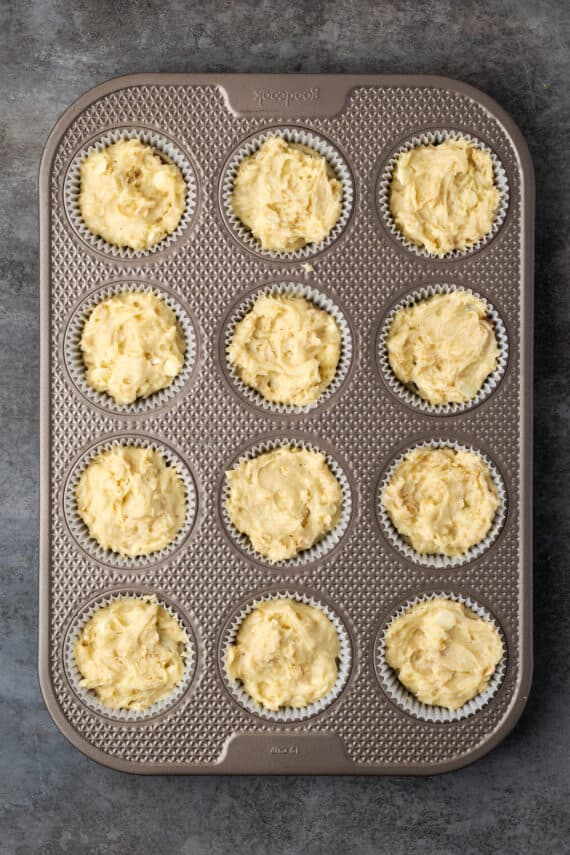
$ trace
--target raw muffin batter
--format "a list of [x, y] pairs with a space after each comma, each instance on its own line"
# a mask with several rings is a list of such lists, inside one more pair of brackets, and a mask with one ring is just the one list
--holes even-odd
[[470, 451], [428, 447], [411, 450], [398, 465], [383, 493], [382, 501], [396, 529], [419, 554], [461, 555], [485, 538], [491, 528], [499, 503], [498, 494], [487, 465], [479, 455]]
[[235, 214], [260, 242], [264, 250], [294, 251], [310, 243], [318, 244], [330, 233], [341, 213], [342, 187], [324, 157], [309, 147], [287, 142], [281, 137], [269, 137], [256, 152], [242, 161], [235, 177], [231, 204]]
[[503, 645], [497, 628], [462, 604], [445, 598], [438, 598], [416, 604], [392, 622], [386, 634], [386, 661], [396, 672], [403, 685], [423, 703], [455, 710], [485, 690], [503, 654]]
[[186, 511], [186, 502], [183, 482], [177, 470], [166, 462], [158, 451], [148, 448], [125, 446], [115, 446], [94, 458], [81, 474], [76, 493], [78, 512], [88, 528], [90, 534], [102, 547], [127, 556], [147, 555], [162, 549], [174, 540], [184, 522]]
[[291, 295], [261, 295], [250, 311], [236, 326], [229, 349], [229, 359], [242, 381], [262, 394], [267, 400], [283, 404], [304, 405], [315, 402], [334, 377], [340, 356], [341, 334], [335, 319], [327, 312], [320, 309], [302, 297]]
[[101, 151], [94, 151], [82, 162], [80, 170], [81, 183], [79, 201], [80, 214], [89, 230], [114, 245], [139, 250], [151, 248], [176, 229], [184, 211], [186, 200], [186, 183], [176, 164], [165, 162], [152, 148], [136, 139], [119, 140]]
[[280, 447], [243, 462], [227, 473], [230, 489], [226, 507], [230, 518], [235, 527], [248, 536], [254, 549], [273, 562], [292, 558], [299, 552], [309, 548], [335, 527], [339, 520], [342, 503], [342, 491], [323, 454], [316, 451], [298, 448]]
[[82, 677], [80, 684], [83, 688], [93, 690], [102, 704], [113, 709], [145, 710], [170, 694], [183, 677], [188, 640], [186, 634], [176, 619], [154, 599], [124, 598], [115, 601], [97, 610], [86, 624], [74, 645], [75, 662]]
[[424, 248], [432, 255], [441, 256], [454, 250], [462, 250], [477, 242], [491, 230], [500, 202], [500, 192], [494, 182], [493, 164], [490, 154], [464, 139], [449, 139], [437, 145], [419, 146], [401, 155], [396, 164], [390, 190], [390, 209], [396, 225], [409, 241]]
[[455, 291], [449, 294], [435, 295], [409, 307], [398, 310], [393, 319], [387, 339], [387, 348], [390, 365], [401, 382], [414, 388], [421, 397], [433, 404], [461, 403], [472, 399], [480, 389], [488, 375], [496, 369], [499, 350], [494, 330], [484, 302], [465, 291]]
[[161, 389], [168, 387], [183, 367], [185, 348], [184, 338], [174, 313], [157, 295], [148, 292], [140, 293], [121, 293], [103, 301], [94, 308], [85, 324], [81, 339], [81, 348], [86, 369], [86, 378], [90, 386], [98, 391], [108, 393], [117, 403], [128, 404], [139, 398], [144, 398]]
[[333, 623], [320, 609], [286, 598], [262, 602], [245, 618], [238, 632], [236, 642], [227, 649], [227, 667], [230, 677], [243, 683], [244, 689], [253, 700], [270, 710], [277, 710], [283, 707], [300, 708], [313, 703], [329, 694], [335, 684], [338, 674], [337, 661], [340, 651], [339, 639]]

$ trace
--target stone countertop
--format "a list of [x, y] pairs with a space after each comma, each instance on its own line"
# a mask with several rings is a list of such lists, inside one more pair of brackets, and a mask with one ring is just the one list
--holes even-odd
[[[569, 426], [568, 379], [570, 254], [568, 247], [570, 172], [564, 153], [569, 126], [568, 96], [570, 21], [564, 0], [492, 0], [483, 4], [445, 0], [378, 2], [351, 0], [300, 2], [171, 2], [111, 0], [0, 0], [0, 73], [2, 100], [0, 115], [0, 315], [1, 402], [0, 677], [2, 750], [0, 760], [0, 853], [72, 853], [273, 853], [416, 853], [442, 855], [493, 853], [562, 853], [569, 850], [568, 701], [569, 617], [568, 514]], [[58, 116], [81, 93], [108, 78], [135, 71], [402, 72], [437, 73], [464, 80], [490, 94], [513, 116], [529, 143], [537, 174], [537, 225], [535, 379], [535, 673], [531, 698], [519, 724], [502, 745], [476, 764], [452, 774], [429, 778], [149, 778], [124, 775], [99, 766], [76, 751], [53, 725], [41, 699], [36, 674], [38, 499], [38, 256], [36, 175], [43, 145]]]

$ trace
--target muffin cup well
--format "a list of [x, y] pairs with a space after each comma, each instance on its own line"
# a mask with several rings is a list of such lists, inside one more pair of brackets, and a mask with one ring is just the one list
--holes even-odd
[[[93, 249], [117, 259], [142, 259], [168, 247], [177, 241], [190, 224], [195, 213], [198, 196], [198, 189], [196, 173], [187, 156], [178, 146], [167, 137], [150, 129], [127, 127], [113, 130], [105, 133], [81, 149], [72, 160], [65, 177], [63, 194], [65, 208], [70, 222], [77, 235]], [[175, 230], [150, 248], [143, 250], [137, 250], [127, 247], [115, 246], [90, 230], [83, 220], [79, 205], [81, 182], [80, 172], [83, 161], [94, 151], [101, 151], [120, 140], [136, 139], [153, 148], [165, 161], [173, 163], [179, 168], [186, 185], [186, 204], [180, 220]]]
[[[383, 321], [378, 339], [377, 356], [381, 373], [390, 390], [407, 404], [428, 414], [439, 415], [456, 415], [475, 407], [489, 397], [497, 387], [505, 372], [508, 360], [509, 350], [508, 338], [505, 326], [497, 311], [490, 302], [472, 289], [450, 284], [429, 285], [412, 292], [397, 303]], [[420, 395], [397, 378], [389, 362], [387, 340], [391, 325], [398, 311], [412, 306], [437, 295], [454, 293], [460, 291], [464, 291], [483, 301], [488, 311], [488, 316], [492, 322], [499, 349], [496, 368], [486, 379], [476, 395], [468, 401], [461, 403], [433, 404], [424, 399]]]
[[[353, 342], [351, 330], [344, 313], [333, 300], [324, 293], [301, 283], [286, 282], [277, 283], [256, 289], [247, 295], [232, 311], [222, 333], [225, 364], [229, 378], [234, 387], [247, 402], [269, 413], [293, 415], [305, 414], [318, 407], [334, 395], [342, 385], [348, 375], [353, 355]], [[240, 378], [234, 366], [229, 359], [229, 350], [236, 326], [251, 310], [257, 299], [264, 296], [291, 295], [303, 297], [318, 308], [329, 313], [336, 321], [341, 333], [341, 348], [339, 361], [333, 379], [315, 402], [306, 405], [282, 404], [269, 401], [260, 392], [244, 383]]]
[[[379, 211], [389, 233], [403, 246], [420, 257], [438, 261], [464, 258], [479, 250], [495, 237], [505, 220], [509, 205], [509, 185], [506, 171], [496, 154], [483, 142], [470, 134], [449, 130], [426, 131], [405, 141], [390, 158], [380, 176], [377, 191], [377, 203]], [[499, 208], [490, 231], [478, 241], [462, 250], [454, 250], [442, 256], [433, 255], [424, 248], [413, 243], [406, 238], [395, 223], [390, 210], [390, 190], [395, 167], [400, 156], [415, 148], [430, 145], [436, 145], [448, 140], [466, 140], [490, 155], [493, 165], [494, 181], [501, 194]]]
[[[124, 281], [111, 284], [101, 288], [84, 299], [74, 311], [65, 330], [63, 346], [64, 359], [71, 379], [78, 391], [91, 403], [112, 413], [122, 415], [132, 415], [147, 414], [168, 404], [186, 386], [195, 366], [197, 354], [197, 335], [189, 314], [173, 296], [158, 287], [130, 281]], [[118, 404], [107, 392], [99, 392], [90, 386], [86, 378], [86, 369], [80, 344], [84, 327], [93, 309], [107, 298], [123, 293], [150, 293], [158, 297], [173, 311], [183, 333], [186, 347], [182, 369], [169, 386], [155, 392], [145, 398], [139, 398], [130, 404]]]
[[[261, 256], [271, 259], [293, 261], [304, 260], [320, 253], [331, 245], [345, 229], [352, 211], [354, 199], [354, 184], [350, 170], [344, 158], [336, 148], [324, 138], [314, 132], [296, 127], [285, 127], [265, 130], [241, 144], [231, 157], [223, 172], [220, 191], [223, 217], [230, 231], [242, 246]], [[304, 145], [316, 151], [324, 157], [342, 186], [342, 205], [339, 219], [326, 237], [319, 244], [307, 244], [298, 250], [286, 251], [264, 250], [258, 240], [234, 213], [232, 205], [233, 186], [238, 169], [242, 161], [256, 152], [270, 137], [282, 137], [286, 142]]]
[[[227, 689], [240, 706], [256, 716], [276, 722], [296, 722], [310, 718], [321, 713], [337, 699], [347, 684], [352, 665], [352, 649], [347, 630], [338, 616], [330, 607], [311, 596], [294, 591], [286, 591], [263, 593], [247, 602], [231, 620], [223, 635], [220, 651], [220, 669]], [[227, 669], [227, 653], [229, 646], [234, 643], [243, 620], [262, 602], [282, 599], [291, 599], [319, 609], [332, 621], [339, 639], [340, 647], [337, 679], [331, 691], [324, 697], [304, 707], [296, 708], [289, 707], [273, 711], [254, 701], [243, 688], [241, 683], [230, 676]]]
[[[504, 482], [495, 464], [479, 449], [448, 440], [435, 440], [421, 442], [411, 445], [395, 458], [387, 469], [379, 485], [376, 503], [379, 520], [383, 532], [390, 544], [413, 563], [435, 569], [457, 568], [471, 562], [483, 555], [496, 540], [505, 522], [507, 510], [507, 496]], [[468, 451], [477, 454], [487, 465], [499, 498], [499, 505], [490, 529], [485, 538], [461, 555], [455, 556], [448, 556], [440, 554], [423, 554], [414, 550], [396, 528], [384, 506], [382, 497], [385, 488], [389, 483], [396, 468], [404, 459], [408, 453], [419, 448], [450, 448], [460, 451]]]
[[300, 448], [322, 453], [329, 468], [336, 479], [342, 491], [342, 505], [340, 518], [336, 526], [310, 548], [301, 551], [293, 558], [272, 562], [254, 549], [248, 536], [237, 529], [232, 522], [225, 506], [230, 494], [228, 478], [224, 475], [220, 497], [220, 512], [225, 529], [234, 545], [249, 558], [273, 570], [281, 570], [285, 571], [322, 560], [340, 543], [348, 528], [352, 515], [352, 496], [349, 481], [346, 474], [333, 456], [317, 445], [305, 439], [281, 437], [265, 439], [245, 451], [229, 465], [232, 470], [246, 460], [251, 460], [266, 452], [282, 447]]
[[[90, 557], [107, 566], [121, 570], [143, 570], [171, 556], [183, 543], [189, 535], [193, 527], [197, 511], [197, 491], [193, 477], [187, 465], [177, 453], [159, 441], [141, 436], [123, 436], [101, 441], [84, 452], [74, 464], [65, 484], [63, 500], [65, 518], [71, 534], [76, 542]], [[124, 556], [103, 547], [90, 535], [87, 525], [80, 517], [77, 507], [76, 491], [81, 475], [88, 465], [101, 453], [117, 446], [127, 446], [153, 449], [161, 454], [168, 464], [174, 466], [183, 481], [186, 501], [186, 517], [183, 525], [172, 542], [160, 550], [147, 555], [135, 556]]]
[[[387, 622], [378, 637], [375, 653], [375, 664], [381, 685], [391, 700], [407, 713], [421, 720], [432, 722], [454, 722], [470, 717], [486, 706], [496, 694], [502, 683], [506, 672], [507, 662], [507, 653], [504, 633], [492, 615], [477, 602], [460, 594], [441, 592], [436, 592], [417, 596], [397, 608]], [[418, 700], [400, 681], [396, 673], [386, 662], [386, 634], [393, 621], [401, 616], [414, 606], [437, 598], [443, 598], [461, 603], [482, 618], [495, 626], [499, 632], [503, 646], [503, 656], [497, 665], [486, 689], [456, 710], [449, 710], [445, 708], [426, 704]]]
[[[101, 596], [80, 612], [73, 621], [67, 634], [64, 645], [64, 666], [72, 689], [86, 707], [99, 714], [123, 722], [138, 722], [152, 718], [166, 711], [176, 704], [191, 684], [195, 672], [196, 660], [195, 642], [190, 623], [167, 602], [157, 594], [122, 591]], [[185, 632], [187, 638], [185, 664], [182, 680], [173, 690], [171, 694], [144, 710], [136, 711], [125, 709], [115, 709], [107, 706], [99, 701], [95, 692], [80, 686], [82, 677], [75, 661], [74, 650], [75, 643], [89, 620], [102, 608], [122, 599], [138, 599], [146, 601], [156, 601], [174, 617]]]

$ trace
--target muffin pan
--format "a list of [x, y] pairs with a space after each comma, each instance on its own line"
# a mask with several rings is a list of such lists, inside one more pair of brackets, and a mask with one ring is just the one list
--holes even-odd
[[[431, 774], [460, 767], [486, 753], [508, 733], [524, 709], [531, 679], [531, 462], [533, 175], [527, 148], [512, 120], [488, 97], [466, 85], [438, 77], [362, 75], [138, 75], [111, 81], [82, 96], [61, 118], [47, 142], [40, 173], [41, 286], [41, 494], [39, 672], [43, 696], [55, 722], [72, 743], [93, 759], [116, 769], [142, 773], [294, 773]], [[383, 209], [382, 181], [396, 151], [432, 135], [467, 135], [492, 151], [509, 201], [493, 234], [472, 251], [439, 259], [427, 258], [393, 235]], [[378, 494], [385, 473], [406, 449], [425, 442], [468, 446], [490, 460], [505, 489], [502, 516], [492, 539], [463, 563], [419, 562], [393, 542], [379, 515]], [[383, 327], [392, 308], [414, 294], [458, 287], [483, 295], [500, 319], [504, 358], [500, 375], [470, 407], [439, 409], [416, 406], [387, 375], [382, 350]], [[343, 626], [343, 674], [337, 693], [307, 715], [266, 717], [228, 687], [223, 662], [223, 646], [239, 615], [250, 603], [281, 593], [325, 605]], [[172, 701], [143, 717], [109, 715], [77, 690], [68, 644], [77, 623], [96, 603], [127, 595], [154, 594], [180, 617], [192, 642], [192, 671]], [[338, 466], [349, 501], [341, 532], [302, 559], [271, 566], [245, 546], [229, 527], [223, 510], [224, 468], [254, 450], [285, 443], [321, 449]], [[228, 325], [255, 292], [289, 289], [330, 302], [343, 316], [348, 347], [341, 381], [314, 408], [268, 408], [239, 388], [225, 360]], [[505, 656], [489, 696], [455, 716], [415, 714], [413, 704], [402, 703], [381, 660], [383, 631], [402, 605], [438, 593], [473, 603], [498, 624], [504, 640]], [[350, 189], [340, 228], [323, 244], [291, 256], [262, 253], [227, 215], [228, 174], [242, 154], [271, 132], [318, 141]], [[118, 441], [162, 448], [179, 465], [194, 499], [187, 524], [175, 546], [148, 560], [124, 561], [93, 548], [76, 518], [69, 484], [92, 450]], [[124, 133], [164, 141], [165, 156], [180, 157], [192, 182], [190, 207], [176, 235], [145, 254], [117, 252], [84, 234], [72, 203], [74, 168], [90, 148]], [[97, 296], [140, 287], [168, 295], [189, 321], [191, 362], [182, 383], [144, 406], [117, 407], [85, 389], [76, 362], [77, 320]]]

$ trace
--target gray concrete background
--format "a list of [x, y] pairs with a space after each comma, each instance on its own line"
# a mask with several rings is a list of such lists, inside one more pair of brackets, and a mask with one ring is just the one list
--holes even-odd
[[[361, 0], [234, 2], [71, 0], [0, 0], [0, 358], [1, 362], [0, 679], [0, 853], [109, 853], [344, 853], [570, 853], [568, 758], [569, 563], [568, 558], [568, 350], [569, 226], [568, 87], [570, 26], [566, 0], [493, 0], [474, 3], [457, 0], [403, 0], [374, 3]], [[116, 773], [87, 760], [60, 735], [43, 706], [36, 677], [38, 436], [38, 272], [36, 175], [43, 144], [58, 115], [82, 92], [112, 76], [137, 71], [432, 72], [463, 79], [486, 91], [511, 113], [528, 140], [535, 163], [537, 183], [535, 525], [535, 678], [531, 699], [519, 725], [498, 749], [475, 765], [447, 776], [428, 779], [240, 778], [138, 778]]]

